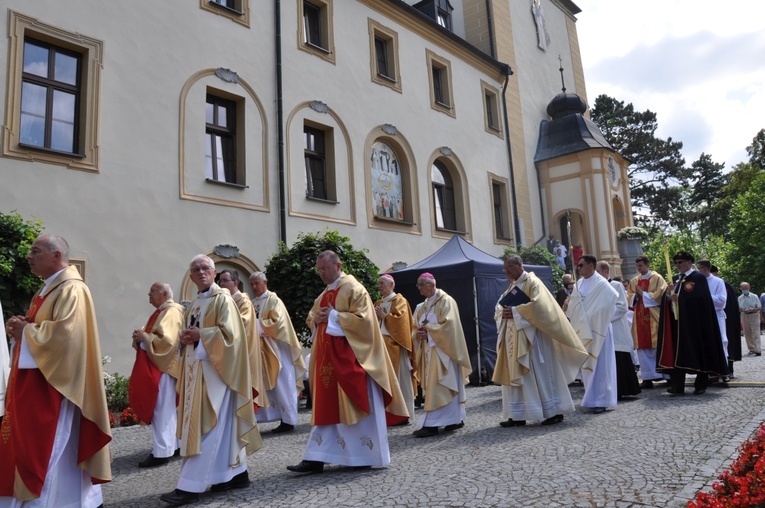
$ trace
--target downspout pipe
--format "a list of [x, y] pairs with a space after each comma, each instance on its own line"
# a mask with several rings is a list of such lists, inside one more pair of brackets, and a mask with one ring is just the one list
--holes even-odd
[[283, 114], [283, 73], [282, 50], [281, 9], [281, 0], [275, 0], [275, 40], [276, 62], [277, 126], [278, 150], [277, 156], [278, 164], [279, 198], [279, 210], [280, 242], [287, 243], [286, 222], [286, 190], [285, 161], [284, 123]]
[[519, 234], [520, 228], [519, 217], [517, 207], [517, 197], [513, 166], [511, 142], [510, 140], [509, 123], [506, 99], [506, 91], [510, 78], [514, 73], [511, 67], [507, 65], [505, 71], [505, 79], [502, 91], [502, 99], [503, 119], [505, 131], [505, 138], [508, 156], [509, 172], [509, 176], [511, 191], [511, 204], [513, 212], [514, 238], [516, 249], [520, 244], [520, 239]]

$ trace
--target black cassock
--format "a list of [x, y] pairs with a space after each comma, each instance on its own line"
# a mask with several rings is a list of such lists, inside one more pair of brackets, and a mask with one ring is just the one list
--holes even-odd
[[705, 372], [712, 376], [724, 376], [728, 374], [728, 368], [723, 349], [721, 336], [713, 302], [706, 278], [703, 274], [694, 270], [689, 275], [680, 278], [673, 291], [678, 294], [679, 319], [675, 320], [671, 303], [671, 297], [666, 294], [663, 298], [660, 315], [657, 348], [657, 372], [667, 372], [672, 369], [680, 369], [687, 372]]
[[727, 299], [724, 311], [726, 316], [726, 330], [728, 341], [728, 361], [742, 361], [741, 326], [741, 317], [738, 304], [738, 296], [733, 286], [725, 280], [725, 285], [727, 292]]

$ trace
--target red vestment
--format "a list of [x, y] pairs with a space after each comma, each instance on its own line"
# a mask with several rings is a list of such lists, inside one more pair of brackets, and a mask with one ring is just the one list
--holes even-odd
[[[653, 348], [653, 343], [651, 329], [651, 312], [649, 308], [645, 307], [643, 298], [640, 298], [637, 304], [634, 308], [634, 317], [636, 326], [638, 349], [649, 349]], [[638, 279], [638, 285], [644, 292], [648, 292], [648, 288], [650, 283], [650, 279]]]
[[[366, 413], [370, 413], [369, 399], [367, 391], [366, 372], [359, 363], [350, 345], [344, 336], [333, 336], [326, 333], [327, 323], [323, 322], [317, 326], [314, 348], [315, 354], [314, 366], [315, 372], [314, 378], [316, 382], [311, 386], [313, 398], [314, 425], [328, 425], [341, 423], [338, 392], [342, 390], [349, 398], [353, 404]], [[338, 289], [326, 291], [322, 297], [320, 305], [326, 307], [335, 303]]]
[[[150, 425], [158, 396], [160, 379], [162, 374], [161, 370], [154, 366], [145, 350], [138, 346], [136, 353], [136, 357], [130, 378], [128, 392], [130, 406], [143, 423]], [[144, 329], [149, 334], [162, 310], [158, 308], [150, 317]]]

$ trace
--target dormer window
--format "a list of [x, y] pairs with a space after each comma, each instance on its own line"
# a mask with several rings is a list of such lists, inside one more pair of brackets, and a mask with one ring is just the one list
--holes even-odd
[[413, 7], [434, 20], [441, 26], [451, 31], [452, 31], [452, 13], [454, 9], [448, 0], [425, 0], [414, 5]]

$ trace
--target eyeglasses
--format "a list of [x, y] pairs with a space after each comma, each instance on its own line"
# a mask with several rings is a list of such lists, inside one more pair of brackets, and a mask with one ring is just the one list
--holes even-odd
[[425, 286], [432, 284], [433, 283], [424, 282], [426, 283], [418, 283], [420, 282], [416, 283], [416, 287], [420, 287]]
[[586, 265], [581, 263], [577, 265], [577, 268], [581, 268], [585, 266]]

